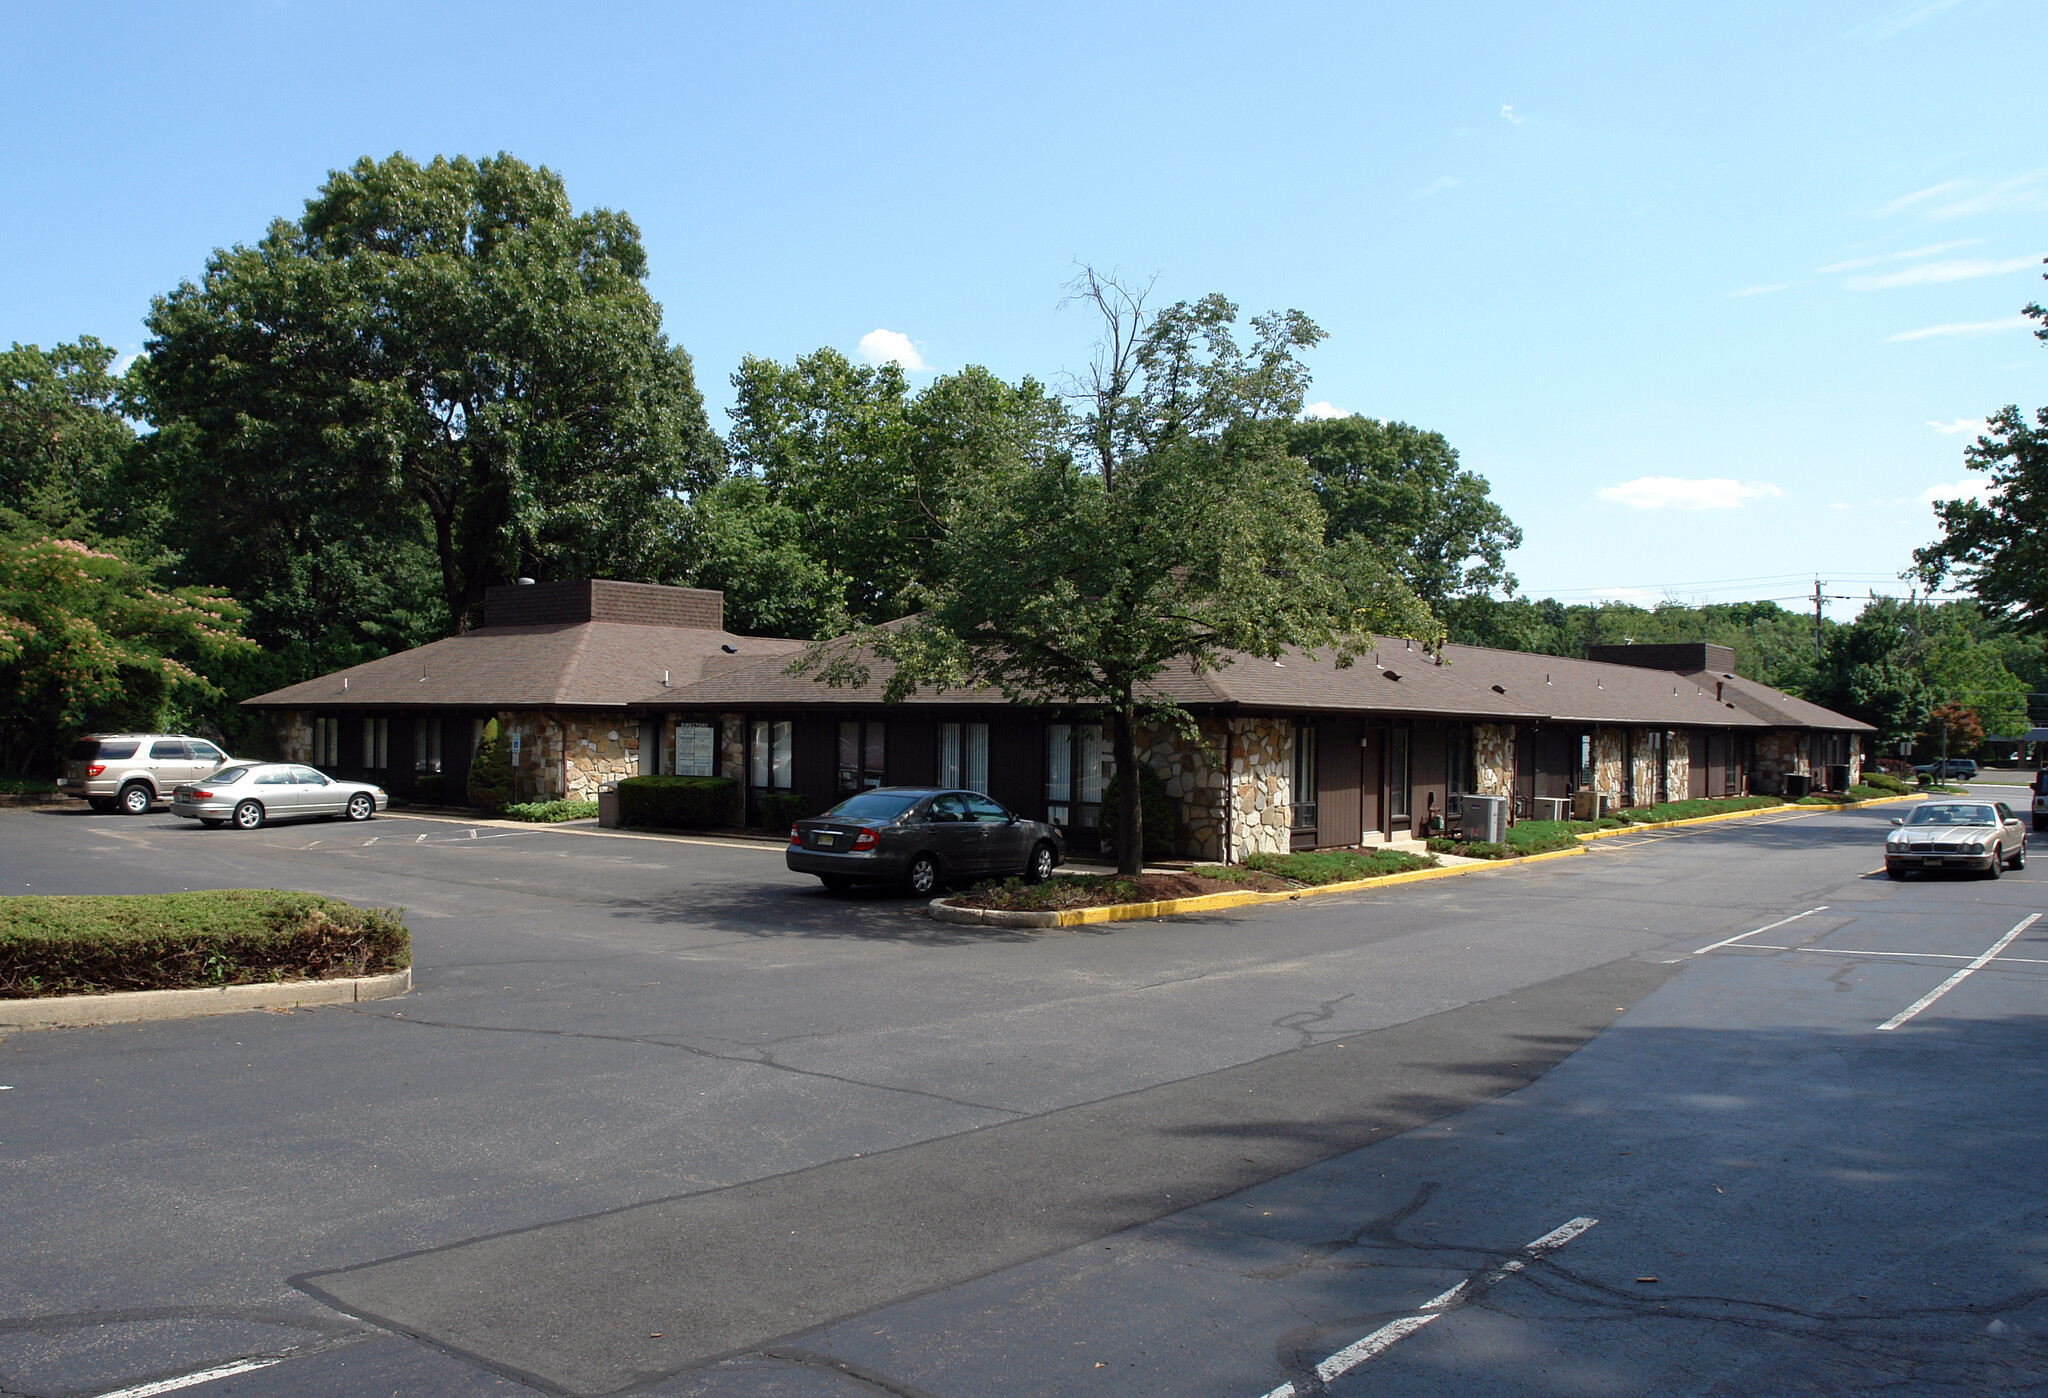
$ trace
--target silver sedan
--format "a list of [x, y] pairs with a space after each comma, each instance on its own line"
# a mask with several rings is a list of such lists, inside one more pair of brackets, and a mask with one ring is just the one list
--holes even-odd
[[1919, 805], [1904, 820], [1895, 820], [1885, 846], [1886, 873], [1893, 879], [1903, 878], [1906, 872], [1916, 870], [1969, 869], [1997, 879], [2003, 870], [2024, 868], [2027, 838], [2023, 822], [2002, 802], [1974, 800], [1930, 800]]
[[308, 766], [284, 763], [238, 764], [229, 765], [205, 777], [173, 788], [171, 814], [196, 819], [211, 829], [230, 823], [241, 829], [256, 829], [272, 821], [342, 817], [357, 821], [367, 821], [388, 807], [389, 798], [381, 786], [332, 778]]

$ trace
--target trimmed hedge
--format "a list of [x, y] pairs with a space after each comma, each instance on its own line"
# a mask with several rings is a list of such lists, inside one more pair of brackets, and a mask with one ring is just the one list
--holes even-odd
[[532, 823], [559, 823], [573, 820], [595, 818], [598, 814], [598, 803], [593, 800], [560, 799], [546, 802], [518, 803], [504, 806], [499, 814], [503, 819]]
[[1243, 861], [1246, 868], [1304, 884], [1315, 885], [1374, 878], [1433, 866], [1436, 860], [1400, 851], [1377, 849], [1366, 851], [1304, 851], [1286, 854], [1251, 854]]
[[410, 965], [410, 936], [397, 914], [307, 893], [249, 889], [113, 896], [19, 896], [0, 899], [0, 999], [340, 978], [397, 971]]
[[621, 824], [630, 825], [702, 828], [728, 825], [736, 785], [732, 778], [648, 775], [626, 778], [617, 783]]
[[810, 797], [802, 793], [783, 792], [779, 793], [765, 793], [758, 798], [761, 824], [764, 829], [775, 830], [808, 816], [811, 804]]

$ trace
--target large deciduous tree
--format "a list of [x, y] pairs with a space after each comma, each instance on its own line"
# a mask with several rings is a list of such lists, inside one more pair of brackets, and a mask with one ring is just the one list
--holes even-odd
[[1440, 612], [1448, 602], [1498, 591], [1512, 592], [1516, 581], [1506, 568], [1505, 554], [1520, 545], [1523, 533], [1491, 498], [1486, 479], [1459, 466], [1457, 452], [1441, 434], [1401, 423], [1351, 416], [1299, 422], [1289, 433], [1289, 450], [1306, 461], [1313, 488], [1326, 513], [1330, 538], [1357, 535], [1403, 577], [1415, 594]]
[[[1439, 641], [1442, 630], [1423, 603], [1355, 536], [1326, 541], [1324, 517], [1302, 463], [1287, 447], [1308, 379], [1298, 356], [1323, 334], [1298, 311], [1255, 318], [1248, 344], [1236, 338], [1237, 308], [1218, 294], [1152, 312], [1142, 292], [1087, 271], [1075, 284], [1075, 298], [1099, 315], [1102, 335], [1092, 368], [1075, 387], [1078, 415], [1043, 418], [1036, 434], [1010, 437], [962, 481], [934, 541], [938, 565], [917, 598], [926, 609], [899, 627], [858, 629], [843, 644], [814, 647], [803, 663], [831, 682], [867, 682], [869, 656], [894, 663], [886, 694], [897, 699], [921, 686], [991, 686], [1015, 701], [1088, 705], [1108, 712], [1118, 772], [1134, 771], [1140, 714], [1185, 723], [1188, 715], [1149, 686], [1170, 666], [1219, 669], [1241, 654], [1275, 658], [1291, 647], [1333, 651], [1342, 661], [1370, 645], [1375, 631]], [[1127, 874], [1142, 867], [1141, 783], [1119, 781], [1117, 856]]]
[[[1940, 501], [1935, 508], [1944, 537], [1914, 553], [1921, 577], [1932, 588], [1952, 572], [1970, 589], [1986, 612], [2023, 632], [2048, 635], [2048, 407], [2037, 409], [2031, 423], [2016, 405], [2008, 405], [1988, 419], [1985, 432], [1965, 451], [1965, 466], [1988, 475], [1991, 489], [1985, 498]], [[2024, 312], [2040, 322], [2035, 335], [2048, 343], [2048, 307], [2029, 303]]]
[[61, 532], [83, 520], [101, 534], [146, 533], [152, 500], [128, 489], [124, 474], [137, 435], [121, 412], [122, 377], [112, 371], [116, 350], [90, 335], [75, 342], [58, 344], [49, 350], [17, 343], [0, 355], [0, 507], [10, 508]]
[[296, 220], [277, 220], [259, 243], [215, 252], [203, 277], [157, 299], [147, 320], [152, 337], [137, 372], [141, 400], [161, 435], [155, 453], [186, 528], [187, 572], [230, 586], [255, 604], [259, 634], [302, 635], [361, 616], [411, 612], [411, 629], [461, 630], [476, 623], [485, 587], [520, 575], [649, 577], [662, 569], [682, 493], [718, 479], [721, 451], [707, 424], [687, 356], [663, 337], [638, 231], [626, 215], [605, 209], [573, 212], [558, 176], [506, 156], [416, 163], [400, 154], [333, 173]]

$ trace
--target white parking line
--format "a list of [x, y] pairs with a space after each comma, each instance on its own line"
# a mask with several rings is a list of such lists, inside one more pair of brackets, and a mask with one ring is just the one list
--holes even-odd
[[[1966, 955], [1911, 951], [1885, 951], [1826, 948], [1812, 946], [1786, 947], [1761, 944], [1750, 944], [1743, 950], [1761, 950], [1777, 952], [1792, 952], [1859, 957], [1890, 957], [1926, 960], [1971, 960]], [[1999, 965], [2048, 965], [2048, 959], [2000, 956], [1994, 959]]]
[[154, 1381], [98, 1395], [98, 1398], [146, 1398], [261, 1369], [282, 1362], [278, 1357], [252, 1360], [243, 1360], [177, 1377]]
[[[1420, 1305], [1417, 1313], [1389, 1323], [1316, 1364], [1314, 1372], [1325, 1386], [1468, 1300], [1472, 1284], [1468, 1279]], [[1521, 1270], [1530, 1262], [1560, 1247], [1599, 1222], [1596, 1218], [1582, 1216], [1574, 1219], [1524, 1246], [1525, 1257], [1513, 1259], [1487, 1272], [1479, 1284], [1482, 1290]], [[1267, 1392], [1262, 1398], [1296, 1398], [1297, 1388], [1290, 1380]]]
[[1701, 955], [1788, 924], [1815, 913], [1827, 910], [1828, 905], [1821, 905], [1816, 907], [1769, 924], [1698, 949], [1689, 955]]
[[2042, 914], [2036, 913], [2024, 919], [2005, 934], [1985, 952], [1893, 1018], [1878, 1026], [1879, 1031], [1890, 1031], [1907, 1022], [1934, 1003], [1969, 976], [1990, 962], [2023, 931], [2041, 918]]

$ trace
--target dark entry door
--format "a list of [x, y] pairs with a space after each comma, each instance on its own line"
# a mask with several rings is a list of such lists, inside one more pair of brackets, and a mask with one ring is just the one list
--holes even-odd
[[1381, 728], [1366, 728], [1363, 734], [1363, 743], [1360, 748], [1359, 807], [1359, 830], [1360, 834], [1386, 831], [1383, 793], [1385, 752], [1388, 739], [1388, 730]]

